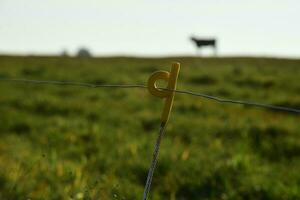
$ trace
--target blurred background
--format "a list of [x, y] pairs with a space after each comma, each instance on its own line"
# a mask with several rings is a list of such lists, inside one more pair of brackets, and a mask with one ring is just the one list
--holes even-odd
[[63, 50], [74, 56], [79, 47], [87, 47], [96, 55], [121, 55], [142, 56], [195, 55], [195, 49], [188, 39], [192, 35], [203, 37], [216, 37], [219, 41], [218, 54], [225, 56], [231, 55], [278, 56], [299, 57], [300, 29], [298, 25], [300, 2], [292, 0], [280, 0], [275, 2], [270, 0], [239, 1], [235, 0], [223, 1], [217, 0], [207, 1], [203, 0], [199, 1], [191, 0], [184, 1], [177, 0], [170, 2], [156, 0], [152, 1], [142, 1], [134, 0], [116, 1], [78, 0], [74, 1], [48, 0], [44, 1], [34, 0], [21, 1], [17, 0], [1, 0], [0, 5], [1, 16], [0, 21], [0, 49], [1, 53], [24, 54], [60, 54]]
[[[115, 88], [89, 88], [61, 85], [32, 84], [15, 81], [11, 79], [66, 81], [82, 82], [92, 84], [146, 84], [149, 77], [156, 70], [170, 70], [171, 63], [175, 61], [182, 63], [177, 88], [225, 98], [258, 102], [300, 109], [300, 61], [299, 57], [300, 31], [300, 2], [294, 0], [262, 1], [212, 0], [160, 1], [156, 0], [148, 1], [126, 0], [121, 1], [81, 0], [0, 0], [0, 199], [109, 199], [122, 200], [141, 199], [160, 122], [163, 101], [149, 94], [146, 89], [138, 88], [125, 89]], [[149, 199], [191, 200], [204, 199], [248, 199], [263, 200], [300, 199], [300, 139], [299, 114], [239, 105], [223, 104], [206, 99], [182, 94], [176, 94], [171, 117], [162, 142], [157, 167], [155, 171]]]

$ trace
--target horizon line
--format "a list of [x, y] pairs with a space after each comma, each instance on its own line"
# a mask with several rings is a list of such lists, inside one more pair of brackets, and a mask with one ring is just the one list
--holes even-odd
[[[89, 58], [109, 58], [118, 57], [139, 58], [150, 58], [148, 59], [154, 58], [152, 59], [159, 58], [259, 58], [280, 59], [287, 59], [300, 60], [300, 56], [293, 56], [270, 54], [231, 54], [213, 55], [203, 54], [205, 55], [185, 54], [166, 54], [160, 55], [134, 54], [130, 53], [126, 54], [126, 53], [104, 54], [95, 54], [91, 53], [91, 57]], [[1, 52], [0, 50], [0, 55], [1, 57], [5, 56], [12, 57], [67, 57], [74, 58], [79, 57], [75, 54], [65, 55], [62, 55], [62, 53], [17, 53]]]

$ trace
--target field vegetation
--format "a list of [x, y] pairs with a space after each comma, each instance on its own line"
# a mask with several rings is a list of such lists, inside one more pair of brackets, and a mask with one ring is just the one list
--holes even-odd
[[[146, 89], [114, 89], [24, 84], [0, 81], [0, 199], [30, 199], [34, 200], [47, 199], [109, 199], [122, 200], [141, 199], [154, 144], [159, 126], [159, 120], [163, 104], [161, 99], [151, 96]], [[205, 199], [254, 199], [259, 200], [300, 199], [300, 115], [240, 105], [222, 104], [206, 99], [176, 93], [172, 114], [161, 147], [157, 168], [154, 174], [150, 199], [190, 200]], [[300, 108], [300, 60], [264, 58], [201, 58], [189, 57], [167, 58], [136, 58], [120, 57], [98, 58], [44, 57], [24, 57], [0, 56], [0, 78], [21, 78], [41, 80], [76, 81], [97, 84], [146, 84], [148, 77], [156, 70], [169, 70], [172, 61], [180, 61], [181, 67], [178, 82], [178, 88], [226, 98], [257, 101], [276, 105]]]

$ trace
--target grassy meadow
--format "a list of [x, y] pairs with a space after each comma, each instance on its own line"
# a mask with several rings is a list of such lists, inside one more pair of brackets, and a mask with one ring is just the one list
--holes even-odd
[[[146, 89], [114, 89], [24, 84], [0, 81], [0, 199], [49, 200], [71, 199], [132, 200], [141, 199], [156, 137], [163, 103], [162, 99], [151, 96]], [[158, 164], [153, 178], [150, 199], [157, 200], [238, 199], [274, 200], [281, 199], [300, 199], [300, 115], [238, 105], [222, 104], [198, 97], [181, 94], [176, 94], [172, 114], [161, 146]], [[180, 61], [181, 67], [178, 82], [178, 88], [226, 98], [249, 100], [277, 105], [300, 108], [300, 60], [264, 58], [197, 58], [193, 57], [171, 58], [134, 58], [120, 57], [98, 58], [44, 57], [24, 57], [0, 56], [0, 78], [21, 78], [43, 80], [74, 81], [102, 84], [146, 84], [149, 75], [157, 70], [169, 70], [172, 61]]]

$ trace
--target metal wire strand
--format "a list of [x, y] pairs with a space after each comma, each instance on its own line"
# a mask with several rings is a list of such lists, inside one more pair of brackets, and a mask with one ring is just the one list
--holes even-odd
[[58, 81], [40, 80], [36, 80], [20, 79], [16, 79], [0, 78], [0, 81], [5, 81], [16, 82], [33, 84], [37, 84], [56, 85], [75, 86], [83, 87], [96, 88], [100, 88], [100, 87], [104, 88], [108, 87], [106, 88], [148, 88], [144, 85], [136, 84], [94, 84], [81, 82], [67, 81]]
[[[43, 84], [54, 85], [75, 86], [93, 88], [125, 88], [123, 89], [130, 88], [141, 88], [146, 89], [147, 87], [146, 85], [138, 84], [95, 84], [79, 82], [67, 81], [58, 81], [40, 80], [36, 80], [8, 78], [0, 78], [0, 81], [13, 82], [25, 83], [34, 84]], [[282, 111], [291, 113], [300, 114], [300, 109], [293, 108], [282, 106], [278, 106], [267, 104], [260, 103], [256, 102], [227, 99], [213, 96], [201, 93], [194, 92], [186, 90], [172, 90], [164, 88], [158, 88], [160, 89], [178, 93], [181, 94], [185, 94], [204, 98], [216, 101], [220, 103], [227, 103], [244, 105], [257, 107], [266, 108], [272, 110]]]
[[298, 109], [286, 107], [260, 103], [247, 101], [236, 100], [221, 98], [205, 94], [188, 91], [182, 90], [175, 90], [176, 93], [187, 94], [195, 96], [201, 97], [212, 100], [222, 103], [240, 104], [241, 105], [253, 106], [258, 107], [270, 109], [279, 111], [283, 111], [288, 112], [300, 114], [300, 110]]

